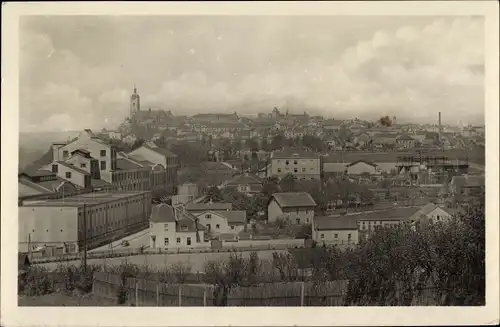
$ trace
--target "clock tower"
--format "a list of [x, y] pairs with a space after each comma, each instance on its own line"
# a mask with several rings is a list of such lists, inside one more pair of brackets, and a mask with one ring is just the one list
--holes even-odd
[[134, 84], [134, 91], [130, 99], [130, 118], [132, 118], [136, 112], [140, 111], [140, 97]]

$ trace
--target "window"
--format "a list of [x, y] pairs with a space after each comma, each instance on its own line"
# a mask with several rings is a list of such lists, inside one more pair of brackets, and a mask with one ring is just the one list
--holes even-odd
[[164, 230], [167, 231], [168, 231], [168, 224], [164, 224]]
[[235, 228], [233, 224], [231, 227], [231, 230], [234, 230]]
[[294, 164], [296, 165], [298, 163], [297, 160], [294, 160]]
[[99, 169], [103, 170], [106, 170], [106, 161], [101, 161], [100, 164], [101, 168]]
[[80, 167], [81, 165], [81, 168], [86, 168], [86, 164], [85, 163], [81, 163]]
[[52, 167], [52, 172], [54, 173], [58, 173], [58, 165], [57, 164], [53, 164]]
[[219, 229], [220, 227], [220, 225], [218, 223], [216, 226], [216, 229]]
[[299, 209], [297, 207], [296, 212], [296, 214], [299, 214]]
[[209, 224], [206, 225], [208, 231], [210, 232], [211, 228], [211, 225]]
[[441, 220], [440, 219], [440, 216], [438, 214], [437, 216], [437, 221]]
[[351, 234], [348, 234], [348, 238], [350, 241], [351, 237]]
[[191, 237], [187, 237], [187, 245], [191, 245]]
[[66, 172], [65, 176], [67, 177], [65, 178], [71, 178], [71, 172]]
[[100, 150], [100, 155], [101, 157], [105, 157], [106, 155], [106, 150]]
[[300, 218], [297, 218], [296, 221], [297, 224], [300, 224]]
[[69, 154], [67, 150], [64, 150], [63, 153], [63, 157], [65, 158], [69, 156]]
[[306, 170], [306, 168], [302, 168], [302, 172], [305, 172]]
[[298, 169], [296, 168], [294, 168], [294, 172], [297, 173], [298, 171]]
[[334, 238], [337, 239], [338, 239], [338, 234], [334, 234]]
[[277, 169], [278, 173], [281, 173], [281, 168], [279, 168]]
[[181, 242], [181, 238], [178, 237], [176, 240], [177, 244], [180, 244]]
[[286, 160], [285, 163], [287, 166], [289, 164], [289, 160]]
[[306, 218], [306, 223], [309, 223], [309, 218]]
[[181, 227], [181, 231], [187, 231], [188, 229], [186, 225], [182, 225]]
[[211, 219], [211, 214], [206, 214], [205, 218], [207, 219]]
[[324, 239], [324, 234], [321, 234], [320, 238], [321, 236], [321, 239]]

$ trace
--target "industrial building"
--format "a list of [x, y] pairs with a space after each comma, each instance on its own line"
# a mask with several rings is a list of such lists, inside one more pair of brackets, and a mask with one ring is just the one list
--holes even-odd
[[151, 213], [151, 193], [147, 191], [140, 192], [129, 192], [113, 193], [109, 192], [97, 193], [87, 193], [63, 198], [31, 201], [25, 201], [23, 205], [19, 207], [19, 252], [35, 252], [44, 250], [52, 255], [66, 253], [75, 253], [83, 250], [86, 244], [88, 250], [147, 228], [149, 217]]

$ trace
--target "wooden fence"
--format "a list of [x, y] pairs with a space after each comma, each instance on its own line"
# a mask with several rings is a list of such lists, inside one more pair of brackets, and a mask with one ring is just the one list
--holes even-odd
[[[339, 306], [343, 305], [347, 289], [348, 281], [333, 281], [328, 283], [318, 284], [303, 282], [275, 283], [265, 284], [254, 287], [235, 287], [230, 289], [227, 298], [227, 306]], [[136, 306], [214, 306], [217, 295], [214, 286], [202, 284], [197, 285], [191, 284], [169, 284], [150, 280], [131, 278], [125, 278], [125, 284], [127, 303]], [[116, 299], [122, 283], [120, 276], [102, 272], [94, 272], [93, 293], [98, 296], [112, 299]]]

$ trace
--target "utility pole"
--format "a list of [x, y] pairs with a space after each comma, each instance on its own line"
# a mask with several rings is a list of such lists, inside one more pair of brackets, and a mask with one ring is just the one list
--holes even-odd
[[85, 273], [87, 270], [87, 214], [86, 205], [84, 202], [83, 207], [84, 213], [83, 218], [83, 222], [84, 228], [83, 226], [84, 242], [84, 255], [83, 259], [84, 269]]

